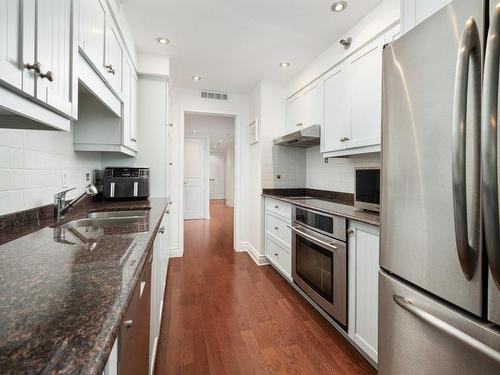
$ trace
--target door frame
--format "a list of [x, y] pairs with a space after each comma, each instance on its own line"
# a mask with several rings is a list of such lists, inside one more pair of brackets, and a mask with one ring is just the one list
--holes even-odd
[[184, 159], [185, 117], [186, 114], [193, 114], [213, 116], [224, 116], [234, 118], [235, 135], [234, 138], [234, 179], [233, 177], [234, 201], [233, 228], [233, 250], [237, 251], [239, 247], [239, 241], [241, 237], [240, 219], [241, 211], [241, 199], [240, 195], [241, 191], [241, 171], [242, 146], [241, 117], [239, 113], [219, 111], [215, 112], [210, 112], [191, 110], [188, 108], [180, 108], [180, 114], [179, 143], [179, 171], [178, 187], [179, 195], [179, 206], [178, 225], [179, 231], [178, 235], [179, 241], [179, 249], [181, 254], [184, 254]]
[[[209, 170], [208, 172], [209, 164], [209, 149], [210, 139], [208, 135], [196, 135], [192, 136], [191, 135], [187, 136], [184, 136], [184, 146], [186, 139], [202, 139], [204, 146], [204, 158], [203, 162], [204, 166], [203, 179], [203, 197], [204, 195], [203, 204], [203, 219], [210, 219], [210, 211], [209, 206], [210, 202], [209, 176]], [[182, 179], [183, 187], [182, 194], [184, 197], [184, 173], [183, 173], [183, 181]], [[183, 215], [184, 217], [184, 204], [182, 207]], [[182, 154], [183, 164], [184, 165], [184, 154]], [[184, 167], [183, 168], [183, 172], [184, 172]]]

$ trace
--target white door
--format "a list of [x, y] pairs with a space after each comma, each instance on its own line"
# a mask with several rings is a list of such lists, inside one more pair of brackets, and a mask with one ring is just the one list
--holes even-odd
[[23, 68], [26, 64], [32, 65], [36, 62], [34, 55], [35, 0], [0, 0], [0, 80], [34, 97], [34, 88], [35, 72], [31, 69]]
[[351, 118], [350, 107], [350, 102], [348, 92], [348, 82], [345, 63], [334, 69], [323, 81], [324, 89], [324, 126], [322, 126], [322, 152], [327, 152], [343, 150], [345, 148], [346, 138], [350, 137]]
[[225, 153], [211, 153], [210, 156], [209, 164], [210, 174], [210, 199], [217, 199], [217, 200], [225, 198]]
[[350, 59], [349, 74], [350, 79], [351, 121], [351, 134], [347, 136], [349, 139], [346, 143], [346, 148], [351, 148], [380, 145], [381, 141], [382, 75], [382, 53], [384, 37], [382, 36], [371, 43], [357, 53]]
[[207, 161], [206, 146], [206, 142], [205, 138], [199, 137], [185, 137], [184, 164], [184, 219], [203, 219], [205, 216], [206, 194], [206, 185], [207, 175], [206, 167]]
[[323, 125], [323, 94], [322, 85], [320, 81], [318, 80], [305, 89], [301, 99], [300, 109], [301, 115], [303, 119], [304, 126], [319, 125]]
[[84, 54], [92, 63], [99, 72], [104, 75], [106, 74], [105, 65], [105, 49], [106, 27], [106, 7], [102, 0], [82, 0], [78, 2], [80, 6], [79, 23], [80, 28], [79, 33], [79, 45]]
[[[107, 79], [111, 86], [117, 94], [121, 95], [123, 90], [122, 74], [124, 62], [123, 51], [120, 42], [120, 37], [114, 25], [110, 25], [107, 30], [107, 36], [106, 47], [107, 51], [105, 67], [107, 71]], [[107, 19], [111, 23], [111, 19]]]
[[36, 14], [36, 59], [41, 65], [41, 72], [38, 76], [36, 86], [36, 97], [55, 109], [69, 116], [77, 115], [73, 111], [73, 105], [77, 95], [76, 87], [77, 83], [74, 76], [74, 61], [75, 33], [73, 19], [73, 1], [63, 0], [38, 0]]

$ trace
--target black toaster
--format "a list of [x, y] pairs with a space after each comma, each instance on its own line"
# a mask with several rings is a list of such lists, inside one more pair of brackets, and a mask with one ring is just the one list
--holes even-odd
[[135, 168], [109, 167], [104, 170], [103, 179], [103, 198], [108, 199], [125, 200], [144, 199], [148, 198], [150, 194], [150, 188], [149, 179], [150, 173], [149, 168]]

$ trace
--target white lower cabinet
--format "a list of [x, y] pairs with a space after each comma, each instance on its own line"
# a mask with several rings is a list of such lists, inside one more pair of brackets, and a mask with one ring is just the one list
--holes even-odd
[[165, 213], [153, 245], [152, 277], [151, 294], [150, 336], [149, 345], [149, 374], [153, 373], [159, 337], [160, 331], [161, 321], [163, 306], [163, 298], [165, 290], [167, 270], [168, 268], [168, 247], [166, 233], [166, 228], [168, 217]]
[[291, 225], [292, 205], [270, 198], [266, 198], [265, 223], [265, 254], [270, 263], [291, 281], [292, 276], [291, 230], [287, 227]]
[[379, 228], [374, 226], [350, 220], [349, 224], [348, 253], [348, 271], [349, 279], [348, 284], [349, 292], [348, 333], [350, 337], [356, 344], [361, 349], [377, 364], [378, 358], [378, 281], [379, 259]]

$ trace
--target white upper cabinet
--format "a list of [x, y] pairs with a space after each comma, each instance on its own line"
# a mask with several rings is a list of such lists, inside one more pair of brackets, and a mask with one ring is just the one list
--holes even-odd
[[441, 9], [445, 6], [452, 2], [452, 0], [401, 0], [401, 18], [403, 33], [407, 32], [417, 25], [425, 20]]
[[322, 101], [323, 93], [321, 83], [319, 79], [308, 86], [292, 97], [287, 100], [286, 111], [286, 122], [287, 132], [291, 132], [301, 128], [313, 125], [321, 125], [323, 121], [323, 113]]
[[79, 29], [79, 46], [81, 51], [99, 73], [106, 77], [108, 71], [105, 67], [106, 27], [106, 22], [107, 16], [106, 7], [103, 0], [80, 0]]
[[381, 124], [382, 92], [382, 53], [384, 38], [379, 38], [353, 55], [349, 60], [348, 74], [350, 81], [351, 121], [351, 130], [350, 134], [346, 134], [347, 142], [346, 140], [347, 148], [353, 148], [380, 145], [381, 141]]
[[137, 75], [132, 68], [131, 87], [131, 112], [130, 117], [131, 115], [130, 126], [130, 132], [131, 148], [137, 151], [138, 125], [138, 79]]
[[[30, 96], [34, 96], [34, 89], [35, 75], [34, 66], [35, 62], [34, 53], [35, 0], [0, 0], [0, 81], [17, 89], [23, 91]], [[33, 67], [28, 70], [28, 66]]]
[[76, 45], [76, 30], [72, 30], [76, 24], [73, 19], [74, 14], [73, 1], [63, 0], [37, 0], [36, 25], [36, 42], [35, 59], [40, 65], [41, 72], [37, 75], [36, 88], [36, 98], [58, 111], [73, 118], [77, 115], [77, 83], [75, 71]]
[[124, 55], [120, 40], [120, 37], [117, 30], [113, 24], [108, 25], [106, 41], [106, 60], [105, 67], [107, 71], [107, 79], [116, 94], [121, 95], [123, 92], [123, 82]]
[[324, 89], [324, 107], [325, 119], [322, 127], [321, 146], [321, 152], [334, 151], [345, 150], [345, 138], [350, 136], [351, 115], [349, 110], [350, 104], [350, 98], [348, 94], [348, 87], [349, 83], [346, 70], [347, 64], [343, 63], [338, 66], [325, 76], [323, 81]]

